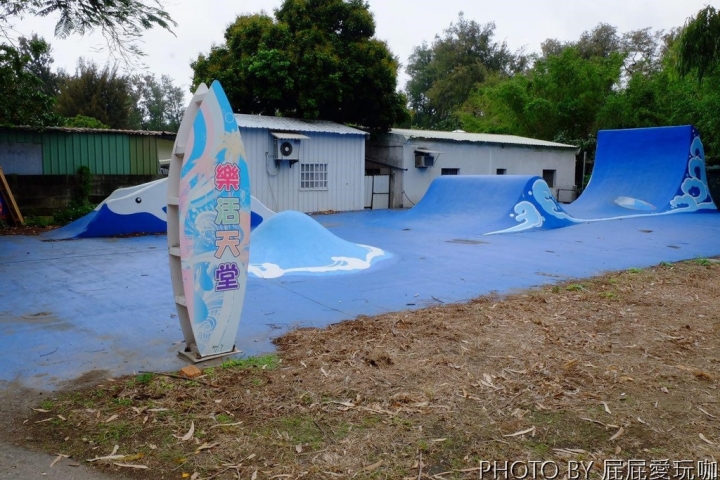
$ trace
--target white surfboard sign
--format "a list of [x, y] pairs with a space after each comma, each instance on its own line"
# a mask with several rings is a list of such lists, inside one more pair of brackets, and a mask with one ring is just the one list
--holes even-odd
[[203, 361], [216, 356], [236, 352], [235, 345], [246, 287], [249, 252], [251, 205], [249, 174], [240, 133], [231, 108], [219, 82], [215, 81], [209, 89], [203, 84], [199, 86], [185, 113], [178, 132], [170, 164], [168, 184], [168, 243], [172, 284], [179, 318], [186, 344], [185, 350], [181, 353], [193, 361]]

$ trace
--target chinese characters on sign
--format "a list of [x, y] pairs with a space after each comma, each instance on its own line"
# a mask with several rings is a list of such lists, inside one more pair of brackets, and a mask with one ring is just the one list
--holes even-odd
[[606, 459], [602, 463], [593, 461], [581, 461], [571, 460], [564, 464], [552, 461], [480, 461], [479, 474], [479, 479], [498, 480], [520, 480], [541, 479], [552, 480], [562, 478], [568, 480], [587, 480], [594, 478], [605, 480], [718, 480], [718, 462], [709, 460], [676, 460], [662, 459], [649, 461], [633, 459], [626, 460], [618, 459]]
[[[214, 223], [218, 226], [235, 226], [235, 229], [225, 230], [216, 229], [216, 239], [215, 244], [217, 248], [214, 256], [220, 260], [227, 249], [234, 258], [240, 257], [241, 232], [240, 225], [240, 212], [241, 208], [240, 201], [237, 197], [229, 196], [221, 196], [217, 199], [215, 209], [217, 213]], [[239, 191], [240, 185], [240, 171], [238, 165], [225, 162], [217, 165], [214, 180], [215, 189], [221, 193], [226, 192], [231, 195], [233, 191]], [[240, 289], [238, 278], [240, 274], [240, 269], [236, 261], [219, 264], [214, 274], [215, 291], [219, 292]]]
[[632, 459], [628, 460], [605, 460], [603, 467], [602, 480], [718, 480], [718, 468], [717, 461], [701, 460], [695, 462], [691, 460], [676, 460], [662, 459], [649, 461], [643, 460]]

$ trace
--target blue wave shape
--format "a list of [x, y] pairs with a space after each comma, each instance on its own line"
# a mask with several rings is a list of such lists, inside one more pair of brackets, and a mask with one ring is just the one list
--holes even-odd
[[252, 234], [251, 241], [249, 274], [263, 278], [275, 278], [287, 275], [332, 275], [352, 273], [367, 269], [378, 261], [390, 258], [391, 254], [375, 247], [356, 244], [339, 238], [306, 214], [289, 210], [277, 213], [261, 224]]
[[563, 208], [553, 196], [547, 183], [541, 177], [529, 177], [520, 198], [514, 206], [510, 215], [517, 224], [503, 229], [490, 232], [485, 235], [520, 232], [535, 229], [552, 229], [565, 227], [572, 224], [576, 221], [565, 212]]

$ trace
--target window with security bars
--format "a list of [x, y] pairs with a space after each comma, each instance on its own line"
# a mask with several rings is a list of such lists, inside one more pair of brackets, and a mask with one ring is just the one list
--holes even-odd
[[321, 164], [303, 163], [301, 166], [301, 173], [300, 190], [328, 190], [327, 177], [328, 172], [327, 168], [327, 164]]

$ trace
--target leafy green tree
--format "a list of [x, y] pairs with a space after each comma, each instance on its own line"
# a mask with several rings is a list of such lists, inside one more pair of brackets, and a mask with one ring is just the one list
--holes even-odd
[[191, 65], [194, 71], [193, 86], [216, 79], [222, 82], [231, 104], [239, 111], [258, 114], [291, 116], [312, 119], [317, 118], [359, 125], [378, 130], [388, 129], [406, 116], [404, 96], [396, 92], [398, 63], [385, 43], [375, 38], [375, 22], [365, 0], [285, 0], [273, 18], [265, 14], [241, 15], [226, 30], [224, 44], [213, 46], [208, 54], [202, 54]]
[[184, 91], [173, 84], [172, 78], [167, 75], [162, 75], [159, 80], [153, 75], [137, 75], [132, 77], [131, 83], [134, 87], [134, 92], [141, 128], [145, 130], [164, 131], [177, 131], [184, 112]]
[[607, 56], [593, 56], [585, 59], [580, 49], [576, 47], [566, 47], [560, 54], [538, 59], [528, 73], [497, 84], [479, 88], [465, 105], [463, 109], [463, 124], [466, 130], [475, 131], [486, 128], [498, 131], [549, 140], [557, 140], [561, 137], [576, 144], [587, 142], [597, 131], [597, 118], [618, 81], [625, 56], [619, 52], [614, 52]]
[[135, 114], [136, 106], [130, 78], [119, 73], [116, 67], [105, 66], [101, 69], [97, 64], [80, 59], [75, 75], [62, 78], [60, 86], [60, 93], [57, 99], [56, 112], [65, 117], [73, 117], [80, 115], [93, 118], [114, 129], [136, 129], [140, 127], [139, 120]]
[[73, 117], [65, 119], [64, 124], [65, 127], [81, 128], [98, 129], [109, 129], [110, 127], [104, 124], [98, 120], [94, 118], [81, 115], [77, 115]]
[[176, 25], [159, 1], [155, 0], [1, 0], [0, 5], [0, 30], [7, 36], [15, 20], [28, 16], [57, 16], [58, 20], [55, 29], [55, 35], [60, 38], [65, 38], [73, 34], [84, 35], [96, 30], [102, 33], [112, 51], [120, 53], [125, 59], [132, 55], [142, 55], [138, 41], [143, 32], [156, 26], [171, 31], [171, 27]]
[[[32, 58], [27, 54], [23, 54], [11, 45], [3, 44], [0, 47], [0, 99], [0, 124], [7, 125], [48, 126], [56, 125], [61, 121], [53, 112], [54, 98], [43, 91], [43, 81], [31, 71], [30, 65]], [[39, 55], [43, 54], [48, 51], [48, 44], [32, 39], [28, 43], [28, 48]]]
[[20, 37], [18, 41], [18, 50], [20, 54], [27, 57], [28, 61], [25, 66], [25, 70], [39, 78], [43, 84], [42, 90], [44, 94], [55, 97], [58, 92], [58, 75], [52, 71], [52, 64], [54, 60], [52, 56], [52, 48], [48, 42], [36, 34], [32, 34], [31, 38]]
[[720, 16], [715, 8], [711, 6], [707, 6], [686, 22], [677, 42], [677, 66], [679, 73], [684, 76], [695, 70], [699, 82], [702, 82], [705, 75], [715, 69], [720, 61]]
[[468, 97], [470, 93], [478, 84], [482, 84], [493, 74], [510, 75], [524, 69], [527, 65], [528, 58], [520, 52], [514, 54], [509, 51], [505, 42], [497, 43], [493, 41], [495, 26], [493, 22], [481, 25], [472, 20], [467, 20], [461, 12], [457, 21], [444, 31], [444, 37], [436, 36], [431, 46], [425, 43], [415, 48], [409, 60], [406, 71], [410, 77], [406, 87], [410, 108], [414, 115], [413, 124], [425, 128], [441, 128], [454, 126], [453, 115], [455, 111]]

